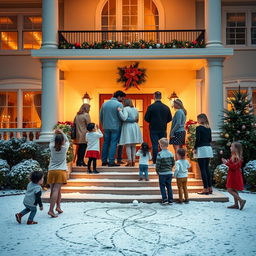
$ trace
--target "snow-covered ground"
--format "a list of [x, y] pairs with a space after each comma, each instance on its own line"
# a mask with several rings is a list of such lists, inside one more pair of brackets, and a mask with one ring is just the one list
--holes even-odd
[[47, 217], [48, 204], [44, 204], [44, 211], [38, 211], [35, 219], [39, 224], [30, 226], [25, 224], [28, 216], [25, 216], [21, 225], [16, 222], [14, 214], [23, 209], [22, 201], [23, 195], [0, 197], [0, 256], [47, 255], [51, 256], [80, 255], [103, 256], [124, 256], [151, 255], [162, 256], [197, 255], [218, 256], [225, 255], [252, 256], [256, 255], [256, 194], [241, 194], [248, 201], [243, 211], [226, 209], [230, 203], [196, 202], [192, 202], [187, 205], [181, 205], [163, 206], [159, 204], [140, 204], [136, 206], [129, 204], [105, 203], [63, 203], [64, 213], [55, 219]]

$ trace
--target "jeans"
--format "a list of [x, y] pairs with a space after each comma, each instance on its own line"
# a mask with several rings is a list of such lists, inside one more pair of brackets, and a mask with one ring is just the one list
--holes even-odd
[[104, 141], [102, 151], [102, 162], [105, 163], [106, 163], [109, 158], [109, 164], [113, 164], [114, 162], [117, 145], [119, 141], [120, 137], [121, 131], [120, 129], [116, 130], [112, 129], [105, 129], [104, 132]]
[[156, 160], [158, 152], [158, 141], [162, 138], [167, 136], [167, 135], [166, 131], [151, 131], [150, 129], [150, 138], [151, 138], [153, 155], [152, 159], [154, 164], [156, 163]]
[[84, 143], [82, 144], [78, 144], [77, 157], [77, 162], [76, 160], [77, 165], [82, 165], [84, 162], [84, 158], [87, 146], [88, 145]]
[[139, 175], [142, 179], [143, 175], [144, 174], [146, 179], [148, 179], [148, 165], [142, 164], [140, 164], [139, 167]]
[[180, 202], [183, 201], [183, 194], [184, 192], [184, 196], [185, 200], [188, 200], [188, 196], [187, 183], [187, 177], [183, 177], [185, 178], [176, 178], [177, 182], [178, 189], [179, 195], [179, 200]]
[[21, 211], [22, 216], [23, 216], [30, 212], [30, 214], [28, 218], [29, 221], [33, 221], [33, 220], [35, 216], [37, 211], [37, 207], [35, 206], [29, 206], [25, 204], [24, 204], [26, 208], [25, 209]]
[[[172, 183], [172, 174], [168, 174], [166, 175], [159, 175], [159, 181], [160, 189], [162, 197], [162, 200], [165, 201], [172, 202], [173, 200], [173, 195], [171, 181]], [[167, 190], [167, 195], [166, 192], [166, 188]], [[168, 194], [168, 198], [167, 196]]]
[[209, 163], [210, 159], [208, 158], [198, 158], [198, 163], [200, 168], [202, 180], [203, 180], [204, 188], [208, 188], [212, 186], [212, 182], [211, 175], [209, 169]]

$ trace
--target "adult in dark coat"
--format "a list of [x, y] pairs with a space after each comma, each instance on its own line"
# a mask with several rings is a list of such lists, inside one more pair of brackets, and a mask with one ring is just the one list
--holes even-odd
[[154, 98], [155, 102], [149, 106], [144, 117], [145, 121], [149, 123], [150, 135], [153, 151], [153, 162], [155, 165], [157, 155], [158, 153], [158, 140], [164, 137], [167, 137], [166, 128], [167, 130], [167, 125], [172, 119], [172, 117], [171, 112], [169, 107], [161, 102], [161, 98], [162, 98], [161, 92], [158, 91], [154, 93]]

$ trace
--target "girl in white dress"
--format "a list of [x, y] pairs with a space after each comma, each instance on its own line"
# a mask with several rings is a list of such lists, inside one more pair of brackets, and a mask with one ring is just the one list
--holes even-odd
[[136, 122], [130, 123], [132, 122], [125, 122], [128, 118], [129, 116], [129, 119], [138, 120], [138, 110], [134, 107], [132, 102], [131, 99], [125, 99], [124, 102], [124, 109], [118, 108], [119, 114], [121, 119], [124, 121], [122, 126], [120, 139], [119, 144], [120, 145], [125, 145], [126, 147], [126, 151], [128, 159], [128, 162], [126, 166], [135, 166], [135, 164], [136, 144], [140, 144], [143, 142], [142, 139], [142, 135], [138, 123]]

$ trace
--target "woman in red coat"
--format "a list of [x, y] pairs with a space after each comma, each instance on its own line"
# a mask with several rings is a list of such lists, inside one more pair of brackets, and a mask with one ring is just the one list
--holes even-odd
[[[223, 164], [227, 165], [229, 168], [227, 178], [226, 186], [228, 191], [234, 198], [234, 205], [227, 207], [233, 209], [238, 209], [242, 210], [243, 209], [246, 202], [246, 200], [244, 200], [239, 196], [238, 191], [240, 191], [244, 189], [243, 179], [241, 170], [242, 164], [242, 156], [243, 152], [242, 148], [242, 144], [238, 142], [233, 142], [230, 149], [231, 149], [231, 156], [230, 160], [222, 159]], [[240, 203], [240, 207], [239, 209], [239, 205]]]

